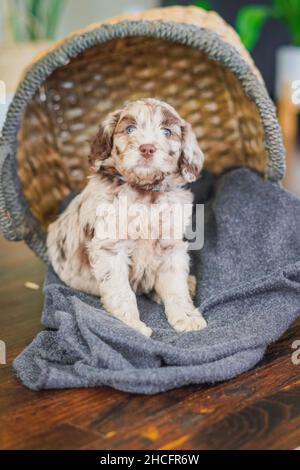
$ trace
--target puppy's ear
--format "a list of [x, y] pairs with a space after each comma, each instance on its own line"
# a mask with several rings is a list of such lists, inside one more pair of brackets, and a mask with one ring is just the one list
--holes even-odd
[[107, 117], [100, 126], [97, 134], [91, 143], [91, 149], [89, 157], [89, 162], [92, 168], [97, 171], [99, 170], [103, 161], [110, 157], [113, 145], [113, 136], [115, 128], [119, 120], [121, 114], [121, 110], [116, 110], [108, 115]]
[[182, 142], [181, 155], [179, 159], [179, 166], [180, 172], [183, 177], [187, 182], [191, 182], [195, 181], [198, 177], [203, 166], [204, 159], [204, 155], [199, 146], [195, 135], [190, 124], [185, 122], [181, 128], [182, 136]]

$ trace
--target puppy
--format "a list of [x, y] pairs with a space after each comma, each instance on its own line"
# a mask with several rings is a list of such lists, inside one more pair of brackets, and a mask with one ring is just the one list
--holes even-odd
[[[136, 294], [145, 294], [164, 304], [166, 317], [173, 328], [179, 332], [200, 330], [207, 325], [199, 310], [194, 307], [188, 286], [189, 268], [189, 258], [187, 250], [187, 242], [183, 241], [184, 232], [191, 216], [191, 210], [182, 224], [174, 220], [168, 223], [174, 236], [162, 237], [161, 225], [164, 220], [170, 220], [170, 206], [192, 206], [192, 193], [184, 187], [186, 183], [196, 180], [202, 168], [204, 158], [191, 127], [170, 105], [155, 99], [141, 99], [128, 104], [123, 108], [111, 113], [103, 123], [91, 146], [90, 162], [92, 173], [85, 188], [49, 228], [47, 243], [50, 261], [57, 274], [70, 287], [101, 297], [102, 304], [109, 313], [149, 337], [153, 331], [139, 318]], [[143, 237], [144, 232], [130, 233], [128, 219], [118, 223], [117, 235], [103, 236], [104, 228], [111, 224], [113, 217], [111, 210], [102, 211], [104, 207], [113, 207], [120, 217], [124, 217], [124, 209], [120, 208], [120, 200], [126, 200], [129, 209], [138, 204], [147, 209], [159, 208], [159, 218], [154, 222], [143, 213], [140, 219], [144, 228], [153, 229], [157, 237]], [[180, 237], [174, 235], [175, 228], [180, 231]], [[118, 235], [121, 228], [123, 235]]]

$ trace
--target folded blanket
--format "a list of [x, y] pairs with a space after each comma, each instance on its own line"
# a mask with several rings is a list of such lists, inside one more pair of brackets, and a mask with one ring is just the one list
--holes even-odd
[[196, 202], [209, 198], [205, 205], [205, 243], [201, 250], [191, 252], [194, 270], [198, 281], [196, 303], [201, 309], [209, 325], [201, 332], [176, 333], [169, 325], [160, 306], [142, 296], [138, 300], [141, 317], [155, 332], [149, 340], [105, 312], [100, 306], [99, 299], [76, 291], [63, 285], [50, 266], [45, 284], [45, 302], [43, 316], [43, 323], [47, 329], [38, 334], [36, 338], [14, 362], [14, 368], [25, 385], [34, 390], [73, 387], [87, 387], [105, 385], [129, 392], [151, 394], [189, 384], [212, 383], [231, 378], [251, 368], [262, 358], [268, 344], [278, 339], [300, 312], [300, 201], [276, 184], [262, 179], [259, 175], [247, 169], [235, 169], [223, 175], [211, 184], [198, 183], [195, 187]]

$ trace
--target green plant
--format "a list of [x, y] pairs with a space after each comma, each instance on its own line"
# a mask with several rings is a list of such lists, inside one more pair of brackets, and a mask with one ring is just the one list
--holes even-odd
[[8, 0], [8, 9], [14, 37], [16, 41], [32, 41], [44, 39], [50, 40], [54, 38], [60, 17], [65, 4], [65, 0]]
[[206, 10], [210, 10], [212, 9], [212, 5], [210, 0], [197, 0], [199, 1], [194, 1], [193, 4], [195, 4], [197, 6]]
[[293, 44], [300, 47], [300, 0], [273, 0], [267, 5], [251, 5], [242, 7], [237, 15], [236, 24], [236, 28], [241, 37], [243, 44], [250, 50], [252, 50], [256, 44], [260, 36], [263, 27], [268, 18], [273, 18], [278, 20], [285, 24], [290, 34]]
[[210, 10], [212, 9], [212, 5], [210, 0], [196, 0], [192, 1], [184, 0], [179, 0], [175, 1], [169, 0], [163, 0], [162, 4], [165, 6], [176, 5], [181, 4], [185, 5], [192, 4], [190, 5], [195, 5], [206, 10]]

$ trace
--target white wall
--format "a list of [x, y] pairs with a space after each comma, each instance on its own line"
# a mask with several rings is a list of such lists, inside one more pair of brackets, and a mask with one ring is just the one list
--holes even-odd
[[4, 40], [4, 30], [5, 32], [4, 23], [4, 0], [0, 0], [0, 42]]
[[[58, 28], [57, 37], [62, 37], [68, 33], [83, 27], [91, 23], [105, 19], [109, 17], [143, 10], [158, 7], [161, 1], [157, 0], [66, 0], [66, 5]], [[5, 8], [4, 9], [5, 2], [11, 0], [0, 0], [0, 42], [4, 40], [5, 24], [4, 18]]]
[[63, 13], [61, 22], [58, 29], [58, 37], [62, 37], [66, 34], [92, 23], [114, 16], [152, 8], [159, 6], [159, 0], [66, 0], [67, 4]]

